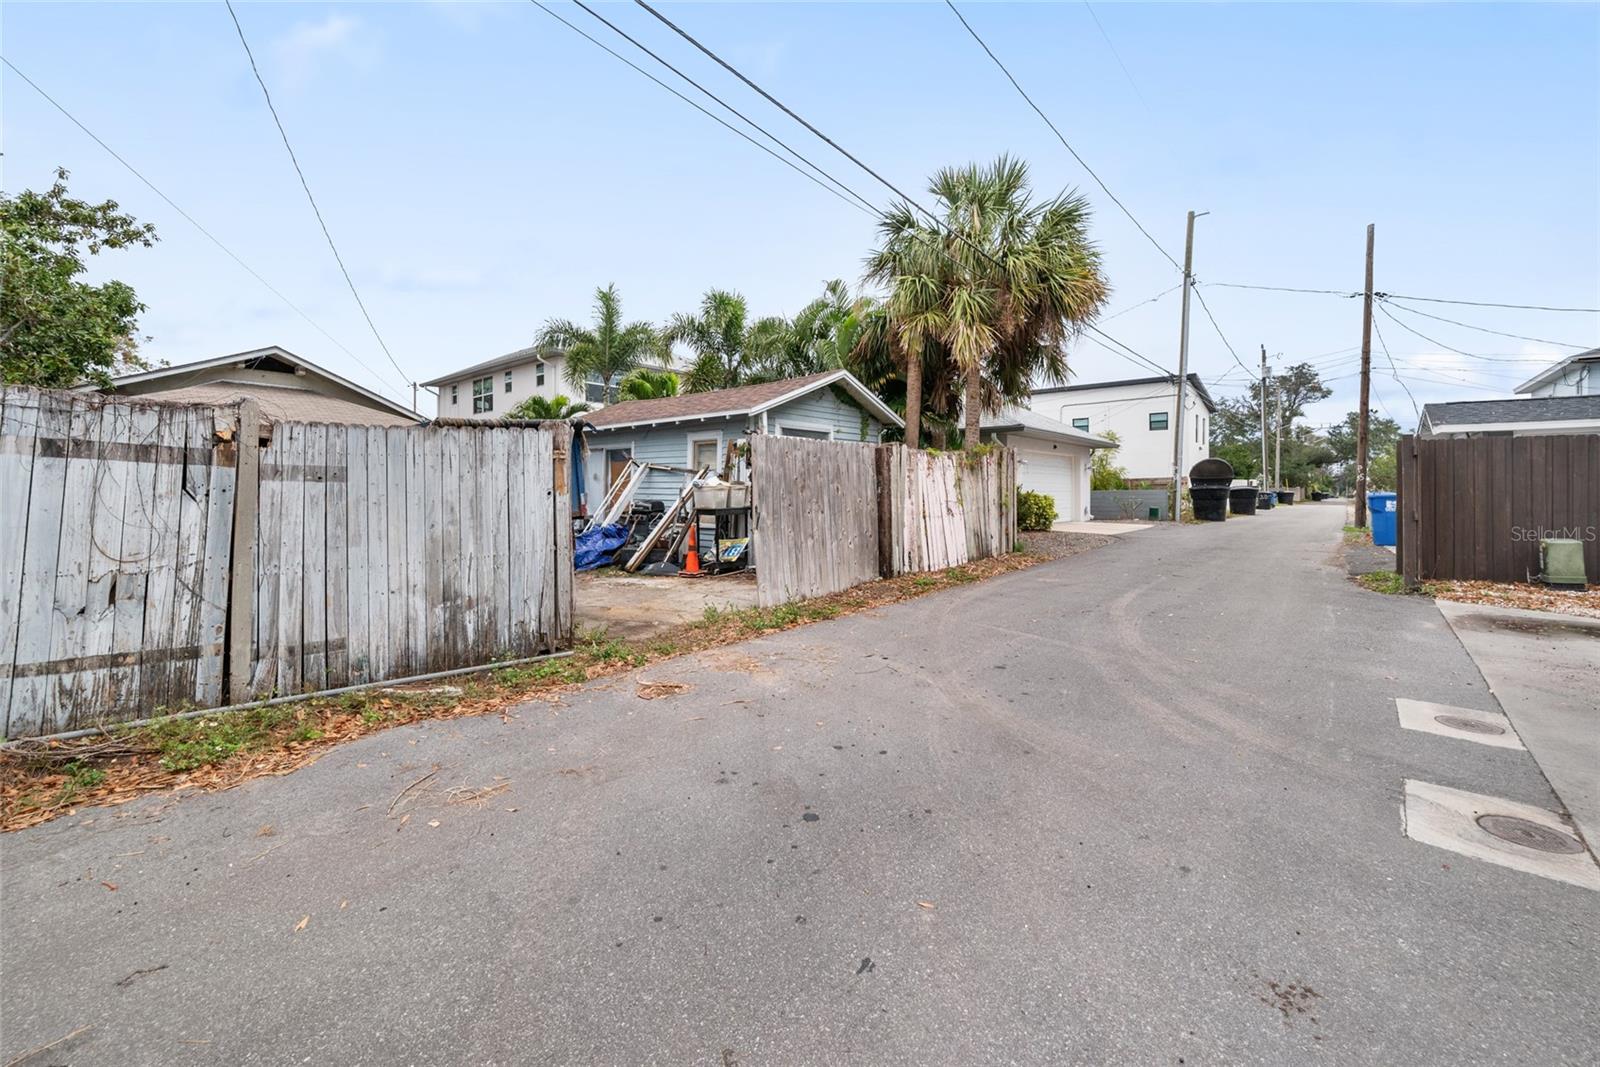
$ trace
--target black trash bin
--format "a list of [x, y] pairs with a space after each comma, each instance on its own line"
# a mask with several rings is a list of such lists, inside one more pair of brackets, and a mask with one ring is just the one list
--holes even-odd
[[1268, 510], [1273, 508], [1276, 503], [1276, 495], [1274, 491], [1263, 489], [1258, 492], [1258, 510]]
[[1196, 463], [1189, 472], [1190, 492], [1195, 518], [1201, 521], [1226, 521], [1229, 502], [1229, 491], [1233, 478], [1233, 468], [1226, 461], [1216, 458], [1207, 458]]
[[1238, 515], [1255, 515], [1260, 494], [1253, 485], [1229, 489], [1229, 509], [1231, 514]]
[[1277, 491], [1277, 502], [1284, 505], [1290, 505], [1294, 504], [1295, 491], [1292, 489], [1281, 489]]

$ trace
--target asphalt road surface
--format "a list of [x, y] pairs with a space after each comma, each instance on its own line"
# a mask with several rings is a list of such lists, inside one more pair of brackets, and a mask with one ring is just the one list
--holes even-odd
[[[1302, 505], [1212, 527], [1147, 530], [1085, 554], [924, 599], [650, 667], [642, 677], [690, 684], [682, 694], [641, 700], [630, 676], [498, 717], [395, 730], [337, 750], [306, 770], [220, 794], [93, 811], [5, 838], [0, 1061], [90, 1026], [32, 1062], [84, 1064], [828, 1064], [1591, 1063], [1600, 1042], [1600, 894], [1421, 844], [1402, 834], [1402, 781], [1411, 778], [1548, 807], [1559, 805], [1530, 755], [1398, 728], [1393, 697], [1494, 709], [1481, 676], [1431, 603], [1363, 592], [1334, 563], [1343, 509]], [[474, 803], [461, 791], [502, 785], [502, 793]]]

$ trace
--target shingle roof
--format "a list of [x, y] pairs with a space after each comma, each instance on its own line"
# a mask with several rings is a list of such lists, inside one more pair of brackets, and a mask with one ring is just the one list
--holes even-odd
[[848, 390], [873, 411], [881, 422], [901, 425], [899, 418], [847, 371], [834, 370], [770, 382], [648, 400], [623, 401], [583, 415], [581, 419], [598, 430], [626, 426], [754, 414], [784, 400], [827, 384], [837, 383]]
[[1437, 403], [1426, 404], [1423, 409], [1424, 419], [1431, 427], [1507, 423], [1552, 422], [1600, 419], [1600, 394], [1586, 396], [1527, 398]]
[[420, 420], [406, 418], [388, 411], [342, 399], [312, 390], [257, 383], [238, 383], [223, 379], [156, 392], [129, 394], [128, 398], [140, 402], [200, 403], [214, 405], [232, 405], [246, 398], [253, 398], [259, 403], [262, 416], [270, 423], [287, 422], [324, 423], [370, 426], [416, 426]]

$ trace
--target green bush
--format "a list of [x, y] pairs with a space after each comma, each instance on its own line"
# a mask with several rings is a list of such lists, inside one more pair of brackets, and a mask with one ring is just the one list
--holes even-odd
[[1018, 518], [1021, 529], [1035, 531], [1050, 529], [1057, 517], [1057, 511], [1053, 497], [1040, 493], [1023, 490], [1018, 493]]

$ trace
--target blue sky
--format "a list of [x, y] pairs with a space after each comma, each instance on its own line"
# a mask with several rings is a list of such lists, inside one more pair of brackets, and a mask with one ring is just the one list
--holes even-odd
[[[56, 164], [70, 168], [76, 195], [114, 199], [161, 231], [158, 247], [103, 256], [94, 271], [131, 282], [145, 302], [146, 355], [175, 363], [276, 343], [407, 401], [403, 384], [524, 345], [547, 316], [586, 318], [595, 285], [617, 283], [629, 316], [661, 321], [714, 285], [743, 291], [757, 314], [795, 312], [832, 276], [858, 282], [873, 223], [618, 63], [528, 3], [236, 4], [241, 20], [335, 238], [405, 377], [388, 365], [345, 288], [294, 175], [222, 4], [5, 4], [0, 49], [16, 64], [353, 353], [354, 359], [281, 303], [9, 71], [2, 72], [6, 190], [45, 185]], [[1181, 257], [1184, 212], [1197, 209], [1196, 274], [1203, 282], [1359, 289], [1365, 224], [1377, 223], [1377, 288], [1394, 293], [1513, 303], [1600, 307], [1600, 8], [1592, 5], [962, 4], [963, 11], [1091, 166], [1167, 249]], [[1092, 201], [1117, 313], [1177, 284], [1178, 277], [1026, 106], [942, 4], [668, 4], [666, 12], [904, 190], [920, 192], [934, 168], [1011, 153], [1029, 160], [1040, 193], [1078, 186]], [[1212, 287], [1202, 290], [1231, 345], [1253, 369], [1263, 343], [1275, 362], [1317, 361], [1337, 392], [1311, 415], [1330, 422], [1354, 407], [1359, 301]], [[1406, 323], [1472, 359], [1377, 320], [1417, 401], [1503, 396], [1538, 365], [1575, 349], [1502, 337], [1397, 313]], [[629, 4], [603, 4], [602, 12], [873, 201], [887, 192]], [[1420, 304], [1419, 308], [1497, 331], [1600, 346], [1600, 316]], [[1179, 298], [1175, 292], [1103, 323], [1106, 330], [1164, 366], [1176, 366]], [[1221, 393], [1241, 391], [1245, 377], [1196, 306], [1191, 365]], [[1138, 376], [1143, 370], [1086, 343], [1073, 352], [1078, 381]], [[1409, 426], [1412, 402], [1387, 372], [1374, 377], [1379, 404]], [[645, 66], [652, 64], [572, 5], [558, 10]]]

